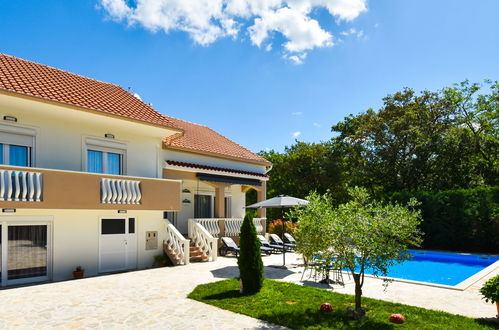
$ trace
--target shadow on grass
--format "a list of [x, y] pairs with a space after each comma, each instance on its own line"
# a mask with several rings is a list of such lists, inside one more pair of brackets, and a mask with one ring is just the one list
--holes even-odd
[[394, 329], [393, 325], [377, 321], [372, 319], [368, 319], [356, 321], [348, 318], [345, 310], [339, 309], [335, 309], [329, 312], [307, 309], [302, 311], [266, 313], [259, 314], [258, 318], [275, 324], [279, 324], [294, 329], [305, 329], [309, 328], [318, 329], [338, 329], [349, 328], [372, 329], [378, 329], [382, 330], [387, 329]]
[[227, 291], [211, 295], [203, 297], [202, 299], [205, 300], [218, 300], [234, 298], [239, 298], [243, 296], [238, 290], [230, 290], [228, 291]]
[[499, 318], [495, 317], [490, 317], [492, 318], [479, 318], [475, 319], [475, 322], [481, 325], [491, 327], [489, 328], [499, 329]]
[[[348, 319], [345, 309], [338, 308], [328, 312], [307, 308], [303, 310], [286, 311], [275, 307], [272, 312], [266, 311], [260, 312], [253, 310], [249, 314], [242, 310], [238, 311], [233, 309], [231, 310], [254, 317], [273, 324], [295, 329], [303, 329], [311, 327], [315, 329], [338, 328], [382, 329], [394, 329], [393, 325], [371, 319], [356, 321]], [[234, 298], [240, 298], [245, 297], [237, 290], [228, 290], [220, 293], [204, 296], [200, 299], [205, 302], [210, 303], [209, 301], [221, 301]], [[248, 298], [253, 295], [247, 295]]]

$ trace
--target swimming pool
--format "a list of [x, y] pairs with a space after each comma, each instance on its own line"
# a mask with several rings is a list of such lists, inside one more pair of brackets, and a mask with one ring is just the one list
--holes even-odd
[[[402, 279], [443, 285], [454, 286], [465, 280], [499, 260], [499, 257], [492, 256], [441, 252], [417, 250], [408, 250], [413, 255], [410, 259], [390, 267], [389, 271], [386, 277]], [[371, 270], [367, 269], [365, 274], [372, 274]]]

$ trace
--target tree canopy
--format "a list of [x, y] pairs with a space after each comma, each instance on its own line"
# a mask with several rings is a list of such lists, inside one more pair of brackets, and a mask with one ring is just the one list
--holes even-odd
[[309, 204], [304, 207], [296, 208], [290, 211], [291, 215], [300, 219], [299, 225], [295, 233], [298, 242], [297, 251], [304, 255], [309, 261], [312, 256], [321, 256], [326, 264], [332, 263], [338, 269], [348, 269], [352, 274], [355, 284], [355, 296], [356, 310], [361, 316], [361, 298], [365, 272], [369, 269], [372, 275], [386, 275], [390, 266], [409, 257], [407, 250], [410, 247], [418, 246], [421, 241], [418, 226], [421, 220], [421, 212], [415, 208], [418, 202], [412, 198], [406, 206], [394, 203], [382, 203], [372, 199], [364, 188], [350, 188], [351, 200], [334, 208], [329, 194], [321, 195], [314, 193], [307, 197]]
[[274, 164], [268, 184], [268, 196], [286, 194], [303, 198], [313, 191], [324, 193], [329, 189], [335, 202], [340, 203], [347, 200], [346, 190], [348, 186], [364, 186], [373, 194], [388, 193], [406, 190], [423, 190], [438, 191], [450, 189], [463, 189], [486, 185], [499, 185], [499, 82], [486, 81], [482, 84], [464, 82], [436, 91], [423, 91], [418, 93], [408, 87], [384, 98], [379, 110], [369, 109], [357, 115], [350, 115], [332, 126], [333, 137], [328, 141], [317, 143], [296, 142], [282, 153], [272, 151], [259, 153]]

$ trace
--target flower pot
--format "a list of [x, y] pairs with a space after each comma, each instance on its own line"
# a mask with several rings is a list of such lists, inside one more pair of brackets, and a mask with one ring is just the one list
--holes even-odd
[[76, 279], [82, 279], [84, 276], [84, 270], [80, 270], [78, 271], [73, 271], [73, 278]]

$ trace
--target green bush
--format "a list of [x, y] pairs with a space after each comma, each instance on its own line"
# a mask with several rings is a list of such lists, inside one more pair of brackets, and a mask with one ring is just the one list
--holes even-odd
[[238, 264], [243, 291], [244, 294], [253, 294], [259, 292], [263, 284], [264, 272], [263, 263], [261, 258], [260, 243], [257, 237], [256, 229], [251, 215], [246, 215], [242, 224], [240, 234], [240, 251], [238, 260]]
[[422, 191], [412, 192], [399, 192], [382, 198], [392, 201], [407, 202], [412, 196], [421, 202], [420, 206], [422, 213], [423, 221], [420, 228], [424, 232], [422, 247], [428, 249], [435, 249], [468, 252], [498, 253], [499, 249], [499, 186], [492, 187], [481, 187], [472, 189], [452, 190], [437, 192]]
[[480, 289], [480, 293], [484, 296], [483, 297], [488, 303], [489, 301], [492, 303], [499, 302], [499, 275], [496, 276], [491, 278], [484, 284], [484, 286]]

